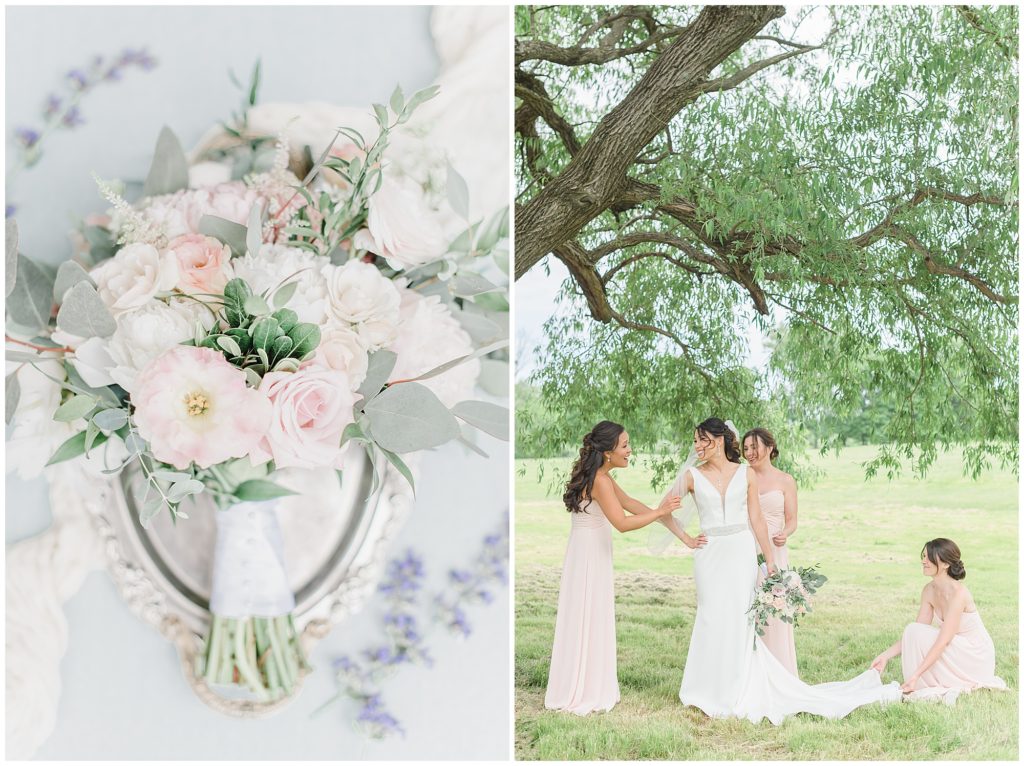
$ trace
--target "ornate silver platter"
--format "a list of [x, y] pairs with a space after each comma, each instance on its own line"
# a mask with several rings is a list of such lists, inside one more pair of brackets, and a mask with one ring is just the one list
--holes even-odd
[[[306, 649], [359, 607], [374, 590], [383, 568], [387, 544], [397, 532], [412, 504], [412, 490], [398, 472], [388, 465], [379, 488], [371, 495], [372, 469], [364, 453], [353, 450], [340, 481], [334, 471], [279, 473], [281, 483], [301, 493], [278, 500], [277, 510], [285, 546], [285, 560], [296, 603], [294, 618]], [[248, 717], [270, 714], [290, 702], [291, 696], [268, 703], [223, 696], [197, 676], [196, 659], [210, 621], [209, 608], [215, 535], [214, 505], [201, 497], [186, 510], [190, 518], [173, 523], [168, 514], [157, 517], [146, 530], [138, 521], [137, 502], [141, 483], [137, 471], [127, 471], [108, 485], [107, 496], [100, 502], [90, 503], [111, 573], [130, 609], [177, 645], [185, 677], [202, 701], [224, 714]]]

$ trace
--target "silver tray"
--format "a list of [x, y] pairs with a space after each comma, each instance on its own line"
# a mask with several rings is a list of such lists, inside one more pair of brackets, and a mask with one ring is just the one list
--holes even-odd
[[[107, 485], [107, 496], [89, 504], [107, 556], [108, 568], [130, 609], [176, 644], [187, 681], [206, 704], [227, 715], [251, 717], [272, 713], [287, 704], [300, 690], [301, 682], [291, 696], [267, 703], [224, 696], [196, 674], [196, 662], [209, 622], [208, 605], [215, 534], [214, 505], [201, 498], [185, 509], [190, 518], [172, 523], [169, 514], [162, 514], [145, 530], [138, 521], [136, 495], [140, 483], [137, 471], [127, 471]], [[335, 482], [327, 490], [328, 503], [306, 494], [282, 499], [278, 511], [285, 548], [285, 560], [296, 601], [294, 620], [307, 652], [330, 628], [358, 609], [374, 589], [382, 573], [388, 542], [394, 537], [412, 504], [412, 492], [404, 478], [388, 464], [377, 492], [369, 494], [372, 482], [371, 467], [364, 453], [352, 451], [338, 489], [335, 472], [327, 472], [326, 481]]]

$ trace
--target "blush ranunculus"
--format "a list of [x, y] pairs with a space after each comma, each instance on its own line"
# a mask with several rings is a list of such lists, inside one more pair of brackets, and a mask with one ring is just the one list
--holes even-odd
[[91, 275], [96, 284], [100, 297], [114, 315], [140, 308], [160, 293], [171, 291], [177, 283], [178, 277], [177, 261], [165, 252], [161, 253], [151, 245], [143, 243], [135, 243], [126, 246], [92, 270]]
[[353, 406], [357, 398], [346, 374], [340, 371], [310, 365], [294, 373], [272, 372], [264, 376], [260, 391], [270, 400], [273, 410], [270, 427], [265, 436], [250, 452], [250, 458], [254, 464], [273, 459], [277, 468], [295, 467], [304, 468], [341, 467], [340, 441], [344, 429], [354, 421]]
[[265, 434], [270, 424], [272, 409], [265, 393], [246, 387], [244, 373], [226, 361], [220, 352], [205, 348], [178, 346], [157, 357], [138, 373], [132, 399], [136, 406], [135, 419], [140, 434], [149, 444], [155, 458], [181, 469], [187, 468], [191, 462], [202, 468], [247, 455]]
[[177, 287], [185, 293], [206, 293], [217, 294], [222, 292], [224, 287], [233, 275], [230, 263], [231, 252], [229, 246], [212, 237], [199, 234], [185, 234], [174, 239], [168, 244], [167, 252], [175, 258], [178, 266], [178, 280]]

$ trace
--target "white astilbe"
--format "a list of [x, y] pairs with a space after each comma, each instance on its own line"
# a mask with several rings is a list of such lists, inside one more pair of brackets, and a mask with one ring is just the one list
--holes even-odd
[[150, 220], [123, 198], [114, 183], [102, 180], [94, 172], [93, 177], [102, 196], [113, 206], [115, 213], [114, 217], [118, 222], [118, 235], [117, 244], [121, 245], [139, 243], [149, 244], [159, 248], [166, 244], [167, 240], [166, 231], [162, 224], [156, 223]]

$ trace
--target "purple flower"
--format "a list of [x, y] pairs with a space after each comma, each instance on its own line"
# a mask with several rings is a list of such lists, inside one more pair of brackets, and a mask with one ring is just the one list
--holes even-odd
[[28, 128], [19, 128], [15, 130], [15, 138], [24, 148], [29, 149], [36, 145], [40, 138], [40, 133], [34, 129]]
[[79, 90], [83, 90], [88, 86], [89, 82], [88, 76], [81, 69], [75, 69], [68, 72], [66, 76], [72, 88]]
[[9, 218], [13, 216], [17, 210], [16, 206], [9, 203], [5, 205], [5, 218]]
[[65, 114], [61, 121], [64, 126], [69, 128], [73, 128], [84, 123], [84, 119], [81, 115], [79, 108], [75, 105]]
[[53, 94], [49, 94], [44, 107], [44, 116], [48, 117], [52, 117], [58, 113], [62, 106], [62, 102], [60, 98]]

